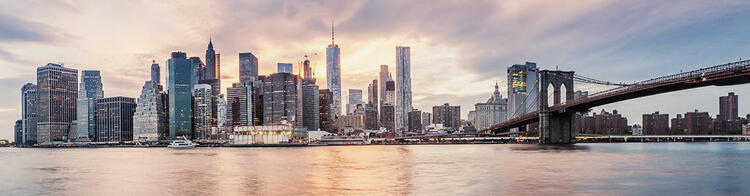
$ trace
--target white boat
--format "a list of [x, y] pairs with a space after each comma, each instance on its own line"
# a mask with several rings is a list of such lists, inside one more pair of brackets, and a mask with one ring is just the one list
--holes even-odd
[[187, 139], [188, 138], [183, 137], [182, 139], [175, 140], [170, 143], [167, 147], [169, 148], [178, 149], [187, 149], [194, 148], [199, 145], [198, 144]]

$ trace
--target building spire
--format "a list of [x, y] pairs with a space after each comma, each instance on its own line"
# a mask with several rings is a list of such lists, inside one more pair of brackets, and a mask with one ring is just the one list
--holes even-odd
[[331, 31], [332, 41], [331, 45], [334, 45], [335, 44], [334, 39], [335, 41], [334, 34], [334, 22], [332, 19], [331, 26]]
[[208, 47], [209, 49], [213, 49], [212, 40], [211, 34], [209, 37], [209, 43]]

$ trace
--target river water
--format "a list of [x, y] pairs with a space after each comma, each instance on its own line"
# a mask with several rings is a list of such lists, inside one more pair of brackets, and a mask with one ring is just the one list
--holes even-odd
[[615, 144], [578, 144], [573, 147], [499, 144], [469, 145], [394, 145], [266, 148], [199, 148], [188, 150], [160, 148], [36, 149], [0, 148], [0, 195], [35, 195], [44, 194], [69, 195], [340, 195], [558, 195], [750, 195], [750, 143], [619, 143]]

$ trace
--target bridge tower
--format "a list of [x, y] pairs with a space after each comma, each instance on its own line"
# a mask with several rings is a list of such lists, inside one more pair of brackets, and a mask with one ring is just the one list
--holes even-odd
[[[574, 71], [556, 71], [544, 70], [539, 72], [540, 83], [539, 96], [539, 144], [570, 144], [575, 143], [574, 131], [573, 127], [575, 111], [568, 111], [564, 108], [557, 111], [550, 111], [550, 106], [548, 103], [549, 95], [548, 90], [551, 85], [553, 91], [552, 95], [553, 105], [561, 105], [561, 96], [565, 96], [567, 102], [574, 100]], [[561, 86], [565, 86], [565, 92], [561, 92]]]

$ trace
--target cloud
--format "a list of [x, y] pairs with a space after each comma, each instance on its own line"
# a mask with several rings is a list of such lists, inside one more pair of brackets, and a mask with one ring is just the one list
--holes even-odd
[[41, 23], [35, 22], [0, 14], [0, 41], [9, 42], [19, 41], [32, 42], [53, 42], [58, 40], [64, 35], [54, 27]]

